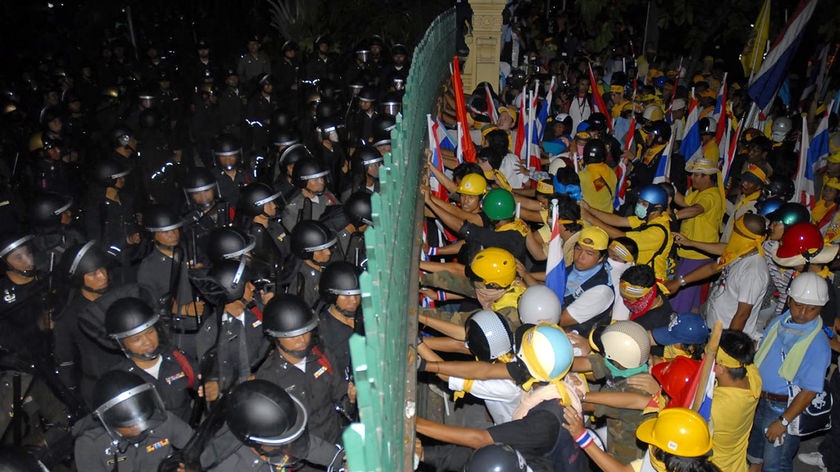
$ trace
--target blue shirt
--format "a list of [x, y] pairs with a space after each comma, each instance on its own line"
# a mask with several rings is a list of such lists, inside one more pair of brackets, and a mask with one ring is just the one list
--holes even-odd
[[[787, 383], [778, 373], [782, 363], [782, 352], [787, 353], [796, 342], [805, 337], [817, 326], [821, 326], [822, 320], [818, 317], [808, 323], [802, 325], [793, 323], [790, 318], [790, 311], [788, 310], [771, 322], [765, 330], [765, 337], [770, 329], [780, 322], [779, 332], [763, 362], [759, 367], [763, 385], [763, 390], [775, 394], [788, 395]], [[824, 388], [824, 380], [827, 369], [830, 363], [831, 351], [827, 338], [822, 332], [817, 334], [807, 349], [804, 359], [795, 376], [792, 383], [803, 389], [815, 392], [822, 392]]]

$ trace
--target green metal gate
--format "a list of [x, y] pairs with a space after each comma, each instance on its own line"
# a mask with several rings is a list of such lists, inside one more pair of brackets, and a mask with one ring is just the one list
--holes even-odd
[[361, 422], [352, 424], [343, 434], [349, 468], [352, 472], [412, 470], [416, 384], [414, 357], [408, 348], [415, 343], [417, 332], [417, 295], [422, 206], [418, 191], [426, 159], [427, 135], [426, 114], [435, 112], [435, 103], [441, 83], [450, 77], [450, 65], [455, 52], [455, 11], [451, 9], [436, 18], [415, 50], [403, 100], [402, 113], [392, 134], [392, 152], [386, 156], [380, 174], [381, 192], [372, 198], [374, 227], [366, 231], [368, 270], [361, 278], [362, 295], [366, 336], [352, 336], [350, 346]]

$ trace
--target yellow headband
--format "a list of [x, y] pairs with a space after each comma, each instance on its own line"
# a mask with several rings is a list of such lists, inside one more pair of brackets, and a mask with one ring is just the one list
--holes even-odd
[[835, 177], [829, 177], [823, 180], [825, 181], [823, 182], [824, 186], [840, 190], [840, 179], [839, 179]]
[[611, 85], [610, 88], [610, 92], [615, 93], [623, 93], [624, 91], [624, 87], [620, 85]]
[[575, 224], [582, 225], [584, 221], [580, 220], [579, 220], [558, 219], [557, 222], [559, 224]]
[[727, 368], [741, 368], [746, 366], [743, 363], [735, 359], [723, 350], [724, 349], [718, 348], [716, 356], [715, 361], [720, 365]]
[[649, 293], [652, 289], [652, 287], [645, 287], [634, 285], [630, 283], [625, 281], [620, 281], [620, 293], [622, 297], [627, 298], [634, 299], [638, 299], [643, 297]]
[[632, 255], [626, 247], [620, 243], [613, 240], [610, 244], [609, 249], [613, 251], [623, 262], [634, 262], [634, 259]]

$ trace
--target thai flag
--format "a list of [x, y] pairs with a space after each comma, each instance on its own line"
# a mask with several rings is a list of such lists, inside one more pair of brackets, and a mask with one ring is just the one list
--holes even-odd
[[[708, 378], [702, 392], [703, 397], [697, 409], [697, 411], [707, 422], [711, 420], [711, 409], [715, 382], [714, 365], [715, 361], [713, 356], [709, 361], [712, 363]], [[687, 387], [689, 392], [696, 392], [693, 394], [686, 395], [685, 403], [679, 406], [691, 409], [695, 406], [696, 393], [700, 384], [703, 369], [701, 368], [693, 378], [691, 382]]]
[[548, 248], [546, 267], [546, 276], [545, 283], [548, 288], [552, 289], [561, 301], [564, 299], [566, 283], [566, 267], [564, 259], [563, 242], [560, 233], [558, 218], [557, 201], [553, 199], [552, 204], [552, 229], [552, 233]]
[[489, 116], [494, 124], [498, 123], [499, 116], [498, 111], [495, 105], [489, 86], [485, 83], [484, 87], [485, 91], [485, 98], [488, 112]]
[[674, 140], [674, 136], [671, 136], [660, 158], [652, 183], [656, 184], [668, 181], [671, 169], [671, 156]]
[[[590, 62], [588, 66], [589, 77], [592, 90], [592, 108], [596, 111], [601, 113], [606, 117], [611, 117], [610, 111], [607, 108], [599, 89]], [[613, 129], [611, 121], [608, 118], [607, 122], [611, 134]]]
[[773, 101], [782, 82], [786, 75], [788, 67], [802, 39], [804, 31], [816, 7], [818, 0], [803, 0], [783, 30], [777, 38], [761, 67], [749, 85], [748, 94], [763, 111], [768, 110]]
[[734, 131], [730, 125], [728, 127], [720, 148], [721, 152], [722, 165], [721, 172], [724, 188], [728, 188], [727, 187], [732, 169], [732, 163], [736, 154], [737, 144], [740, 137], [741, 130], [744, 128], [740, 122], [738, 126]]
[[686, 119], [685, 132], [681, 143], [680, 152], [685, 158], [687, 162], [693, 159], [701, 158], [703, 154], [699, 126], [699, 109], [697, 105], [697, 100], [692, 95], [689, 106], [689, 111]]
[[625, 200], [627, 185], [627, 167], [624, 159], [620, 159], [618, 165], [615, 170], [617, 177], [617, 190], [614, 199], [613, 207], [617, 210], [624, 204]]
[[799, 164], [795, 180], [795, 200], [811, 208], [815, 205], [816, 201], [814, 178], [817, 170], [829, 153], [829, 143], [828, 114], [825, 114], [821, 120], [812, 140], [808, 138], [807, 123], [805, 116], [803, 116], [803, 123]]
[[527, 117], [526, 111], [527, 93], [524, 89], [514, 102], [519, 102], [519, 115], [517, 123], [517, 132], [513, 152], [518, 156], [522, 157], [523, 153], [522, 149], [525, 147], [525, 139], [527, 135], [526, 127]]
[[[440, 171], [444, 171], [441, 154], [441, 144], [438, 140], [438, 132], [443, 132], [444, 138], [449, 136], [445, 130], [440, 130], [440, 126], [438, 122], [433, 122], [430, 114], [427, 114], [427, 123], [429, 144], [429, 148], [432, 153], [431, 160], [431, 164]], [[430, 177], [430, 187], [434, 196], [448, 202], [448, 193], [445, 187], [435, 177], [433, 173]]]

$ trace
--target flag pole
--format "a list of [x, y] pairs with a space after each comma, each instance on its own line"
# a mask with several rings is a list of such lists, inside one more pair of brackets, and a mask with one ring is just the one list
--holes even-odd
[[698, 411], [703, 402], [706, 385], [709, 379], [719, 345], [722, 332], [722, 323], [719, 319], [715, 323], [710, 337], [705, 349], [705, 353], [700, 370], [700, 378], [695, 391], [694, 400], [691, 409]]

